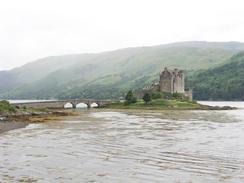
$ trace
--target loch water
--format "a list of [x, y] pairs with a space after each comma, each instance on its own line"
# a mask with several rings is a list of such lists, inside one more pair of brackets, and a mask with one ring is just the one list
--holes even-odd
[[118, 111], [100, 109], [80, 110], [79, 116], [70, 116], [58, 121], [39, 124], [31, 124], [24, 128], [14, 130], [0, 134], [0, 182], [42, 182], [46, 183], [93, 182], [132, 182], [203, 183], [214, 183], [219, 182], [244, 183], [244, 103], [240, 102], [209, 103], [213, 105], [224, 105], [239, 106], [238, 110], [216, 111], [126, 111]]

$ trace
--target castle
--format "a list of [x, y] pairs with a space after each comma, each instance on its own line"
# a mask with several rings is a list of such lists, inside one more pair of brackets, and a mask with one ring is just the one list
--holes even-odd
[[184, 72], [185, 71], [176, 69], [172, 70], [166, 68], [160, 73], [159, 82], [160, 83], [156, 83], [150, 86], [143, 88], [143, 91], [147, 92], [148, 91], [154, 91], [172, 93], [170, 94], [176, 93], [180, 93], [185, 95], [190, 100], [192, 100], [192, 91], [190, 90], [186, 91], [185, 88], [185, 77]]

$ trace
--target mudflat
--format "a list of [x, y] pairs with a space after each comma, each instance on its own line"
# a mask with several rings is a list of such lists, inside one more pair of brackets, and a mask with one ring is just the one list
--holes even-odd
[[34, 113], [28, 113], [10, 114], [6, 115], [3, 117], [1, 117], [0, 124], [0, 133], [1, 133], [12, 130], [25, 127], [26, 126], [31, 123], [44, 123], [44, 122], [60, 120], [64, 116], [72, 116], [77, 114], [75, 112], [67, 111], [48, 111], [50, 112]]
[[12, 121], [0, 121], [0, 133], [1, 133], [12, 130], [19, 128], [22, 128], [26, 126], [27, 124], [28, 126], [28, 122]]

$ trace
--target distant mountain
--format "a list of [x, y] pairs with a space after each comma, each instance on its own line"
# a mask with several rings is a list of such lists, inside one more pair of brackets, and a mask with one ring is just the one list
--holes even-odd
[[187, 47], [204, 48], [223, 49], [228, 50], [234, 50], [239, 51], [244, 50], [244, 44], [240, 42], [215, 42], [197, 41], [190, 41], [186, 42], [178, 42], [166, 45], [164, 45], [165, 47], [169, 46], [170, 47]]
[[211, 69], [197, 73], [190, 77], [188, 81], [188, 86], [193, 87], [194, 91], [194, 95], [196, 99], [203, 100], [244, 100], [244, 52], [241, 52], [231, 57], [227, 64], [222, 66]]
[[36, 99], [57, 98], [117, 98], [124, 95], [127, 90], [132, 89], [141, 88], [150, 83], [158, 80], [158, 74], [164, 67], [175, 68], [180, 68], [192, 73], [194, 71], [218, 67], [228, 62], [231, 56], [244, 49], [244, 43], [232, 42], [223, 43], [201, 42], [181, 42], [177, 43], [148, 47], [142, 47], [130, 48], [94, 54], [82, 54], [55, 56], [44, 58], [9, 71], [4, 71], [0, 72], [0, 98]]
[[6, 71], [0, 71], [0, 92], [2, 92], [6, 91], [10, 89], [18, 83], [17, 80], [17, 79], [14, 74], [12, 74]]

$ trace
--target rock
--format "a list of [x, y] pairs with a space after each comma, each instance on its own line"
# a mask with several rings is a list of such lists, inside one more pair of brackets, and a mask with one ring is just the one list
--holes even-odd
[[223, 105], [222, 110], [227, 110], [238, 109], [236, 107], [224, 106]]
[[215, 107], [210, 107], [210, 110], [231, 110], [238, 109], [236, 107], [224, 106], [223, 107], [217, 106], [213, 106]]
[[30, 112], [26, 112], [22, 111], [24, 112], [19, 113], [19, 115], [23, 115], [30, 116], [32, 114]]
[[33, 116], [46, 115], [49, 113], [45, 112], [32, 112], [31, 115]]
[[5, 121], [6, 119], [6, 117], [0, 116], [0, 121]]

